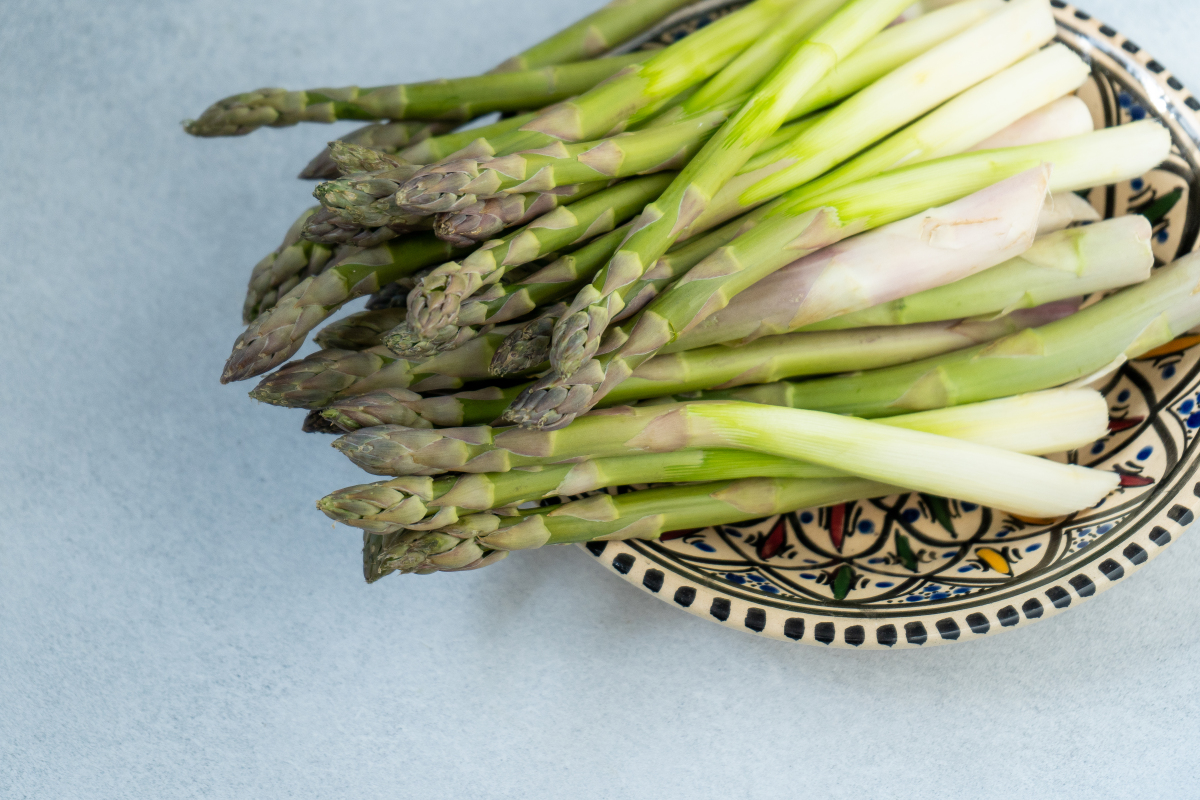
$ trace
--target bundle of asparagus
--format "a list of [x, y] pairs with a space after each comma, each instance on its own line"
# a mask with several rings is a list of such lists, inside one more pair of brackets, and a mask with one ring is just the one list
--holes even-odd
[[[1088, 444], [1105, 433], [1108, 407], [1095, 390], [1068, 387], [1200, 324], [1200, 259], [1184, 259], [1152, 274], [1151, 224], [1139, 215], [1102, 221], [1075, 192], [1138, 177], [1167, 157], [1170, 135], [1152, 120], [1094, 132], [1088, 108], [1073, 93], [1089, 75], [1088, 65], [1054, 39], [1049, 0], [968, 0], [912, 6], [911, 0], [755, 0], [680, 39], [669, 32], [690, 0], [617, 0], [482, 76], [366, 89], [261, 90], [221, 100], [185, 128], [197, 136], [242, 135], [260, 127], [358, 118], [372, 123], [330, 144], [301, 175], [324, 180], [278, 249], [254, 267], [243, 309], [245, 322], [221, 381], [261, 377], [254, 399], [307, 411], [304, 430], [340, 434], [333, 446], [381, 481], [336, 491], [317, 504], [327, 516], [363, 531], [365, 576], [474, 569], [542, 544], [637, 538], [914, 489], [1042, 518], [1069, 514], [1104, 501], [1118, 475], [1038, 458]], [[367, 309], [333, 321], [314, 336], [322, 350], [289, 363], [311, 332], [355, 298], [369, 297]], [[615, 55], [620, 42], [649, 40], [666, 29], [656, 46]]]

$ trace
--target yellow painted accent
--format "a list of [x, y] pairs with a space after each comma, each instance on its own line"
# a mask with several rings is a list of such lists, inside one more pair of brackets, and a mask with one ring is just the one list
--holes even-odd
[[1192, 335], [1178, 338], [1166, 344], [1145, 353], [1135, 360], [1147, 360], [1184, 351], [1200, 343], [1200, 335]]
[[985, 563], [992, 569], [997, 572], [1007, 576], [1012, 576], [1012, 569], [1006, 558], [997, 551], [991, 548], [982, 548], [976, 551], [977, 557]]

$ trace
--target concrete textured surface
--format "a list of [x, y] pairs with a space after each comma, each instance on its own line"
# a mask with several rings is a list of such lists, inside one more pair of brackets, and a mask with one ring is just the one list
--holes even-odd
[[[324, 493], [361, 477], [322, 437], [299, 434], [300, 414], [251, 403], [245, 383], [221, 388], [216, 378], [236, 334], [246, 275], [305, 205], [308, 189], [292, 176], [340, 126], [266, 130], [242, 139], [201, 141], [184, 136], [177, 123], [219, 97], [254, 87], [390, 83], [480, 71], [592, 9], [599, 0], [362, 0], [353, 4], [228, 0], [8, 0], [0, 33], [0, 156], [3, 160], [0, 330], [4, 337], [0, 399], [0, 798], [208, 798], [907, 798], [1200, 797], [1200, 536], [1186, 536], [1144, 572], [1070, 613], [1014, 634], [927, 651], [886, 654], [828, 651], [752, 638], [679, 612], [603, 572], [575, 548], [545, 549], [477, 573], [361, 583], [357, 535], [331, 526], [312, 506]], [[1190, 85], [1200, 85], [1198, 0], [1091, 0], [1086, 9], [1132, 37]]]

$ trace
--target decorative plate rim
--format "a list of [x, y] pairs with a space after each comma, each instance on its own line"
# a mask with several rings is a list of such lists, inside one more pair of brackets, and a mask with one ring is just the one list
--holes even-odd
[[[772, 602], [761, 593], [739, 592], [726, 583], [680, 574], [672, 560], [661, 554], [659, 542], [631, 541], [591, 542], [579, 545], [598, 563], [654, 597], [723, 626], [779, 640], [852, 649], [892, 650], [918, 648], [969, 640], [1027, 626], [1060, 613], [1108, 589], [1152, 561], [1182, 534], [1200, 511], [1200, 484], [1195, 477], [1200, 464], [1200, 438], [1191, 443], [1180, 460], [1162, 479], [1153, 492], [1137, 500], [1138, 509], [1077, 557], [1052, 567], [1033, 582], [1014, 582], [1013, 588], [986, 595], [991, 602], [960, 608], [969, 600], [950, 598], [923, 604], [920, 611], [830, 605], [820, 613], [789, 611], [786, 601]], [[1177, 141], [1182, 137], [1200, 146], [1200, 102], [1176, 77], [1135, 43], [1087, 13], [1060, 0], [1051, 0], [1059, 30], [1059, 38], [1090, 61], [1093, 51], [1108, 57], [1140, 86]], [[705, 0], [675, 14], [672, 19], [733, 4]], [[1184, 153], [1196, 173], [1200, 171], [1195, 154]]]

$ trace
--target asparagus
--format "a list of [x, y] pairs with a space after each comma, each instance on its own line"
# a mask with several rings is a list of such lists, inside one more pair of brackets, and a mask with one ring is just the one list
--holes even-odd
[[[1057, 319], [1076, 310], [1076, 302], [1058, 302], [987, 321], [971, 320], [770, 336], [741, 347], [714, 346], [673, 354], [660, 354], [640, 367], [601, 401], [602, 408], [646, 399], [686, 395], [697, 390], [718, 389], [795, 377], [869, 369], [912, 361], [982, 343]], [[392, 424], [414, 427], [454, 427], [489, 423], [497, 418], [527, 385], [481, 390], [425, 399], [407, 394], [386, 397], [382, 392], [362, 397], [353, 397], [334, 403], [326, 414], [342, 430], [348, 432], [375, 425]], [[531, 358], [519, 365], [528, 372], [539, 364]], [[497, 349], [493, 362], [511, 339], [506, 339]]]
[[1091, 204], [1073, 192], [1059, 192], [1051, 195], [1043, 208], [1038, 230], [1040, 235], [1059, 231], [1079, 222], [1095, 222], [1101, 219], [1100, 215]]
[[492, 123], [429, 138], [409, 146], [395, 154], [409, 163], [424, 164], [432, 164], [465, 150], [471, 152], [484, 145], [471, 145], [481, 141], [486, 143], [489, 138], [494, 138], [519, 128], [536, 117], [536, 111], [504, 118]]
[[[883, 304], [806, 326], [802, 330], [829, 330], [875, 326], [902, 325], [948, 319], [1010, 313], [1019, 308], [1030, 308], [1055, 301], [1123, 287], [1149, 279], [1154, 262], [1150, 223], [1143, 217], [1137, 215], [1115, 218], [1086, 227], [1060, 231], [1038, 239], [1030, 250], [1003, 264], [955, 282]], [[744, 300], [758, 290], [757, 286], [737, 297], [717, 316], [741, 308], [745, 314], [762, 312]], [[789, 270], [789, 266], [760, 283], [769, 284]]]
[[694, 0], [612, 0], [602, 8], [549, 38], [512, 57], [493, 69], [491, 73], [502, 73], [593, 59], [648, 28], [671, 13], [685, 6]]
[[262, 126], [282, 127], [304, 122], [330, 123], [342, 119], [373, 120], [427, 119], [465, 121], [490, 112], [521, 111], [544, 106], [584, 92], [620, 72], [647, 60], [651, 55], [643, 52], [571, 64], [465, 78], [359, 89], [355, 86], [296, 91], [268, 88], [228, 97], [210, 106], [198, 119], [184, 122], [184, 130], [191, 135], [205, 137], [244, 135]]
[[630, 451], [665, 452], [688, 448], [742, 449], [806, 461], [857, 476], [1038, 518], [1061, 516], [1096, 504], [1117, 486], [1118, 476], [929, 433], [816, 411], [726, 401], [659, 405], [637, 409], [623, 408], [582, 418], [563, 430], [550, 433], [517, 429], [497, 433], [484, 427], [428, 431], [385, 426], [356, 431], [335, 441], [334, 445], [369, 473], [432, 475], [446, 470], [500, 472], [524, 465], [551, 463], [569, 458], [598, 458]]
[[383, 244], [377, 247], [346, 255], [319, 275], [307, 278], [279, 299], [275, 307], [255, 319], [236, 341], [222, 374], [222, 383], [247, 379], [263, 373], [279, 365], [297, 351], [310, 331], [349, 300], [378, 291], [380, 287], [425, 267], [444, 261], [452, 255], [453, 247], [431, 235], [417, 234]]
[[407, 233], [429, 228], [428, 219], [411, 220], [396, 219], [391, 224], [375, 227], [348, 221], [342, 218], [339, 212], [326, 208], [321, 208], [306, 221], [302, 235], [305, 240], [328, 245], [342, 245], [350, 247], [369, 248], [377, 246]]
[[490, 363], [496, 348], [512, 329], [501, 327], [480, 337], [455, 351], [420, 360], [398, 359], [387, 347], [379, 346], [360, 351], [328, 349], [320, 351], [294, 362], [290, 362], [262, 380], [249, 395], [255, 399], [278, 406], [314, 409], [326, 407], [340, 398], [357, 396], [381, 389], [401, 388], [419, 392], [461, 389], [468, 380], [488, 378]]
[[306, 223], [318, 209], [311, 208], [304, 211], [288, 231], [282, 244], [273, 252], [260, 261], [253, 269], [243, 307], [243, 320], [247, 325], [263, 311], [272, 308], [280, 295], [284, 295], [308, 274], [318, 274], [332, 257], [332, 248], [300, 238]]
[[969, 149], [970, 151], [998, 149], [1042, 141], [1047, 141], [1090, 133], [1096, 128], [1087, 104], [1076, 95], [1068, 94], [1030, 113]]
[[[749, 5], [703, 28], [660, 51], [643, 63], [630, 66], [617, 75], [572, 100], [549, 107], [519, 129], [480, 142], [470, 157], [480, 158], [513, 153], [547, 146], [559, 141], [585, 141], [599, 138], [655, 114], [662, 104], [718, 72], [775, 23], [780, 15], [794, 4], [794, 0], [757, 0]], [[427, 168], [427, 173], [413, 177], [401, 195], [401, 202], [420, 202], [425, 184], [442, 183], [446, 175]]]
[[[417, 145], [431, 137], [446, 133], [450, 130], [453, 123], [434, 123], [422, 121], [398, 121], [382, 123], [372, 123], [341, 137], [340, 141], [363, 146], [394, 156], [403, 149]], [[342, 174], [338, 164], [332, 156], [331, 148], [327, 146], [321, 153], [314, 157], [298, 177], [302, 179], [315, 179], [326, 180], [335, 179]]]
[[323, 349], [362, 350], [380, 345], [385, 333], [403, 322], [407, 311], [403, 306], [358, 312], [325, 327], [314, 337], [314, 341]]
[[548, 307], [534, 319], [516, 328], [500, 345], [494, 355], [490, 370], [494, 376], [503, 377], [525, 372], [548, 360], [552, 329], [566, 309], [565, 303], [558, 303]]
[[[763, 141], [780, 127], [792, 106], [840, 60], [881, 29], [907, 5], [900, 0], [852, 0], [800, 45], [761, 85], [743, 107], [720, 128], [657, 201], [645, 207], [630, 236], [589, 287], [582, 289], [553, 332], [552, 362], [557, 376], [568, 377], [598, 349], [599, 335], [613, 319], [621, 301], [613, 292], [638, 280], [670, 247], [675, 240], [703, 211], [717, 190], [744, 165]], [[562, 353], [590, 345], [590, 352], [578, 359], [561, 358]]]
[[505, 413], [505, 420], [531, 427], [561, 426], [596, 403], [604, 394], [660, 349], [669, 345], [727, 304], [731, 297], [787, 263], [852, 234], [912, 215], [917, 210], [953, 200], [1045, 162], [1053, 163], [1050, 190], [1068, 191], [1122, 180], [1142, 174], [1165, 158], [1171, 146], [1168, 132], [1150, 121], [1112, 128], [1079, 137], [1036, 145], [960, 155], [897, 170], [811, 198], [787, 196], [751, 215], [758, 224], [695, 267], [682, 279], [648, 305], [627, 332], [618, 329], [620, 343], [597, 360], [590, 357], [599, 350], [599, 331], [589, 333], [595, 338], [564, 342], [552, 348], [552, 360], [587, 364], [568, 379], [554, 372], [536, 384]]
[[[839, 105], [819, 123], [786, 144], [756, 156], [739, 176], [725, 185], [697, 226], [702, 229], [806, 184], [814, 195], [904, 165], [960, 153], [1038, 108], [1077, 88], [1087, 77], [1090, 67], [1062, 45], [1037, 53], [1037, 47], [1052, 38], [1056, 29], [1047, 0], [1022, 0], [929, 51]], [[873, 143], [941, 103], [941, 107], [837, 168], [829, 171]]]
[[[919, 409], [938, 408], [1056, 386], [1087, 377], [1127, 358], [1134, 358], [1168, 342], [1200, 323], [1200, 256], [1190, 255], [1158, 271], [1150, 280], [1117, 293], [1065, 319], [1007, 337], [993, 343], [904, 365], [852, 375], [814, 380], [775, 387], [771, 402], [869, 417], [882, 417]], [[736, 390], [740, 399], [751, 399], [752, 390]]]
[[544, 193], [515, 194], [478, 202], [453, 211], [436, 215], [434, 229], [437, 236], [458, 246], [465, 247], [487, 241], [507, 228], [525, 225], [559, 207], [604, 189], [607, 184], [600, 182], [593, 182], [580, 185], [554, 187], [552, 191]]
[[[497, 473], [450, 475], [436, 480], [428, 476], [408, 476], [377, 483], [349, 487], [324, 497], [316, 506], [333, 520], [374, 533], [391, 533], [402, 529], [433, 530], [454, 523], [471, 512], [494, 510], [516, 516], [517, 505], [552, 497], [569, 497], [615, 486], [662, 482], [708, 481], [753, 478], [823, 478], [846, 477], [840, 470], [749, 451], [692, 449], [657, 453], [641, 453]], [[1060, 390], [919, 415], [912, 419], [892, 418], [890, 422], [902, 427], [917, 421], [919, 429], [968, 441], [1036, 455], [1075, 449], [1104, 434], [1108, 420], [1106, 402], [1093, 390]]]
[[624, 182], [569, 206], [561, 208], [500, 239], [488, 243], [462, 261], [443, 264], [428, 275], [409, 297], [409, 314], [405, 325], [386, 341], [401, 354], [419, 355], [456, 346], [471, 333], [458, 327], [456, 322], [460, 304], [487, 283], [499, 281], [510, 267], [525, 264], [563, 248], [578, 244], [613, 229], [636, 214], [672, 180], [674, 173], [662, 173]]

